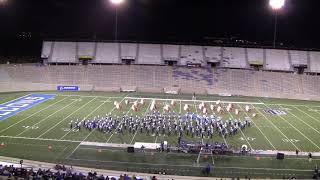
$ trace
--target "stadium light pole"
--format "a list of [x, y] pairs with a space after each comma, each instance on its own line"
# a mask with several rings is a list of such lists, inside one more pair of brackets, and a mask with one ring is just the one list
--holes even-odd
[[274, 33], [273, 44], [273, 48], [277, 47], [276, 46], [277, 32], [277, 27], [278, 11], [282, 8], [283, 8], [285, 4], [285, 0], [270, 0], [269, 3], [270, 7], [275, 11], [275, 15], [274, 28]]
[[118, 38], [118, 6], [119, 6], [125, 1], [123, 0], [110, 0], [110, 1], [115, 7], [115, 14], [116, 12], [115, 21], [115, 42], [117, 42]]

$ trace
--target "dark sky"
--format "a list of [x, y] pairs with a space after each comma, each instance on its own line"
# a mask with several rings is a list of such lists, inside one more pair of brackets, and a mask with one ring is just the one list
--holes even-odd
[[[119, 39], [124, 40], [182, 42], [204, 42], [206, 37], [229, 37], [233, 36], [251, 41], [272, 42], [274, 25], [274, 13], [268, 5], [268, 0], [128, 0], [118, 9], [119, 25]], [[7, 0], [6, 4], [0, 5], [0, 36], [2, 43], [15, 38], [22, 32], [31, 32], [32, 40], [25, 40], [24, 45], [29, 44], [36, 51], [42, 38], [83, 39], [93, 39], [110, 40], [114, 39], [115, 15], [115, 8], [106, 0]], [[278, 13], [278, 41], [292, 46], [304, 48], [320, 48], [320, 5], [320, 0], [287, 0], [285, 8]], [[1, 43], [1, 52], [9, 50]], [[16, 40], [12, 42], [10, 47], [15, 47]]]

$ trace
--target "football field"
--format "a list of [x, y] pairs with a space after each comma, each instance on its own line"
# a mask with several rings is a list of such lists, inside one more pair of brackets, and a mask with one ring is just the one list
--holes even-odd
[[[0, 120], [0, 155], [48, 162], [72, 164], [100, 168], [108, 168], [120, 170], [129, 170], [143, 172], [152, 172], [162, 168], [169, 172], [185, 175], [199, 175], [195, 172], [207, 164], [212, 164], [215, 168], [215, 175], [224, 177], [224, 170], [228, 168], [228, 174], [237, 176], [248, 175], [258, 177], [273, 177], [299, 175], [306, 177], [311, 174], [314, 167], [319, 162], [317, 158], [310, 161], [303, 157], [293, 157], [280, 161], [272, 157], [240, 156], [210, 156], [168, 153], [144, 154], [139, 153], [131, 154], [116, 148], [133, 144], [137, 142], [148, 143], [158, 143], [166, 141], [173, 146], [177, 144], [178, 136], [174, 134], [170, 136], [140, 133], [141, 132], [130, 133], [126, 131], [122, 134], [116, 132], [104, 133], [95, 129], [90, 131], [84, 128], [80, 130], [70, 128], [70, 122], [81, 121], [85, 119], [92, 119], [110, 114], [115, 117], [124, 115], [143, 116], [148, 113], [152, 101], [156, 99], [158, 111], [164, 112], [163, 107], [173, 100], [176, 102], [175, 106], [171, 106], [171, 110], [178, 114], [185, 114], [184, 107], [187, 103], [190, 107], [189, 111], [203, 116], [203, 112], [198, 107], [203, 101], [207, 106], [214, 105], [219, 101], [223, 109], [229, 104], [233, 104], [233, 109], [239, 109], [239, 115], [233, 110], [229, 112], [225, 110], [222, 114], [214, 110], [208, 110], [207, 114], [220, 116], [222, 120], [233, 119], [239, 119], [244, 120], [247, 116], [252, 119], [251, 126], [241, 130], [234, 136], [223, 137], [215, 133], [213, 138], [206, 137], [202, 140], [198, 137], [184, 136], [185, 140], [190, 142], [223, 143], [228, 147], [235, 150], [246, 144], [250, 149], [257, 150], [282, 152], [280, 151], [320, 152], [320, 102], [244, 97], [199, 96], [193, 101], [191, 95], [175, 95], [136, 93], [75, 92], [71, 93], [42, 92], [21, 92], [17, 93], [0, 93], [0, 104], [4, 105], [26, 96], [41, 94], [50, 97], [44, 101]], [[137, 111], [133, 111], [130, 105], [125, 105], [125, 101], [139, 101], [145, 99], [144, 105], [140, 105]], [[114, 144], [114, 148], [95, 146], [96, 143]], [[119, 102], [123, 108], [117, 109], [114, 105], [115, 101]], [[250, 111], [245, 111], [246, 106], [250, 106]]]

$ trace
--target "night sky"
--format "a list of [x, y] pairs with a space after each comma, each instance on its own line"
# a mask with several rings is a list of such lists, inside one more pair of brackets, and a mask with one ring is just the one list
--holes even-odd
[[[118, 9], [119, 26], [118, 39], [123, 40], [137, 41], [205, 43], [214, 38], [229, 38], [233, 37], [246, 40], [259, 42], [271, 45], [273, 40], [274, 18], [274, 13], [268, 4], [269, 0], [127, 0]], [[15, 49], [19, 49], [20, 55], [39, 54], [42, 40], [47, 38], [62, 39], [72, 39], [76, 40], [83, 39], [114, 40], [115, 14], [115, 7], [109, 3], [109, 0], [7, 0], [7, 3], [0, 5], [0, 54], [9, 55], [16, 53]], [[320, 10], [320, 0], [286, 0], [286, 6], [278, 14], [278, 42], [282, 42], [287, 46], [301, 48], [320, 48]], [[20, 49], [26, 47], [24, 51]]]

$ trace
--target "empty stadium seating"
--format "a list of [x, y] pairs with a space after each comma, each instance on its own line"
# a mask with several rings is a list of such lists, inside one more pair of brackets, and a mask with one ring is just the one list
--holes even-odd
[[178, 61], [179, 59], [179, 46], [177, 45], [162, 45], [163, 53], [163, 59], [165, 60], [169, 60]]
[[[209, 87], [213, 85], [213, 74], [212, 69], [208, 68], [199, 68], [201, 69], [194, 68], [178, 67], [174, 67], [172, 72], [173, 74], [173, 78], [179, 83], [174, 85], [184, 86], [188, 86], [193, 89], [194, 88], [199, 88], [201, 89]], [[198, 85], [201, 84], [201, 86]]]
[[205, 60], [208, 62], [216, 63], [221, 61], [222, 59], [222, 48], [220, 47], [209, 46], [205, 46], [204, 49]]
[[52, 49], [52, 56], [49, 60], [49, 62], [64, 63], [76, 63], [76, 43], [74, 42], [55, 42], [51, 45], [54, 46], [50, 49]]
[[221, 64], [223, 67], [234, 68], [246, 68], [248, 67], [246, 59], [245, 50], [245, 48], [237, 48], [223, 47], [222, 50], [222, 55], [223, 55]]
[[280, 50], [270, 49], [266, 49], [266, 67], [264, 67], [268, 70], [286, 71], [290, 71], [291, 69], [291, 67], [289, 59], [289, 55], [287, 50]]
[[180, 64], [182, 65], [195, 64], [205, 64], [204, 60], [204, 56], [202, 46], [192, 46], [182, 45], [181, 48]]
[[102, 64], [123, 64], [122, 59], [134, 60], [134, 64], [151, 65], [163, 65], [167, 61], [176, 61], [178, 65], [187, 66], [185, 65], [196, 64], [206, 67], [208, 63], [216, 63], [218, 67], [229, 68], [246, 69], [250, 68], [250, 65], [256, 65], [264, 67], [260, 69], [275, 71], [286, 71], [293, 72], [293, 67], [300, 66], [308, 66], [308, 72], [320, 73], [320, 52], [289, 50], [249, 48], [223, 47], [186, 45], [154, 44], [124, 43], [81, 42], [70, 42], [48, 41], [44, 41], [42, 49], [41, 57], [48, 60], [48, 63], [81, 63], [78, 58], [88, 57], [92, 59], [91, 63]]
[[93, 62], [95, 63], [108, 64], [116, 64], [120, 63], [119, 50], [119, 44], [117, 43], [98, 43], [97, 45], [96, 54], [95, 58]]
[[79, 58], [87, 57], [91, 57], [91, 58], [95, 56], [95, 43], [91, 42], [78, 42], [77, 45], [77, 54]]
[[264, 65], [264, 51], [263, 49], [251, 48], [247, 48], [248, 63], [252, 65]]
[[132, 43], [121, 43], [121, 58], [124, 59], [131, 59], [135, 60], [137, 57], [138, 44]]
[[160, 44], [140, 44], [139, 47], [139, 53], [138, 64], [150, 64], [159, 65], [163, 64], [162, 62], [161, 53], [161, 49]]
[[320, 52], [310, 52], [310, 70], [311, 72], [315, 72], [320, 73]]
[[237, 95], [285, 98], [314, 99], [320, 100], [320, 80], [319, 76], [301, 75], [290, 73], [259, 71], [236, 69], [225, 69], [199, 68], [159, 66], [137, 65], [130, 66], [124, 65], [109, 65], [105, 66], [101, 65], [77, 66], [46, 66], [24, 65], [19, 66], [9, 65], [2, 65], [0, 75], [7, 74], [6, 82], [11, 84], [1, 86], [2, 82], [0, 84], [1, 91], [8, 91], [13, 90], [17, 91], [26, 90], [54, 90], [56, 85], [77, 85], [81, 86], [83, 90], [119, 91], [120, 87], [126, 86], [137, 87], [137, 91], [152, 92], [162, 92], [165, 87], [176, 87], [180, 89], [182, 93], [194, 93], [203, 94], [210, 90], [216, 94], [225, 93]]
[[291, 60], [292, 65], [294, 65], [298, 66], [303, 65], [307, 66], [308, 64], [308, 53], [307, 51], [303, 51], [289, 50], [289, 52]]

